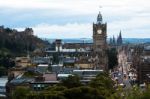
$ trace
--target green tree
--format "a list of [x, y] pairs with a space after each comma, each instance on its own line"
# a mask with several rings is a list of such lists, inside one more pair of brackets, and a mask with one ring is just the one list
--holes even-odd
[[58, 93], [57, 91], [57, 93], [49, 92], [40, 92], [38, 93], [33, 93], [27, 94], [26, 99], [66, 99], [63, 95], [62, 93]]
[[25, 87], [17, 87], [13, 93], [12, 98], [13, 99], [27, 99], [26, 96], [26, 95], [30, 93], [30, 89]]
[[68, 99], [105, 99], [101, 93], [99, 92], [100, 91], [95, 88], [90, 87], [86, 86], [80, 86], [82, 87], [78, 87], [69, 89], [63, 91], [64, 95], [65, 98]]
[[145, 95], [143, 95], [143, 91], [137, 86], [134, 86], [130, 88], [126, 89], [125, 89], [120, 86], [119, 86], [114, 94], [113, 94], [108, 98], [111, 99], [150, 99], [148, 98], [141, 98]]
[[147, 89], [144, 91], [143, 92], [141, 98], [142, 99], [149, 99], [150, 97], [150, 85], [148, 85]]
[[115, 92], [114, 85], [114, 83], [107, 73], [101, 73], [97, 75], [95, 79], [94, 79], [89, 83], [89, 87], [90, 86], [97, 89], [106, 97], [108, 97]]
[[64, 79], [61, 81], [61, 85], [66, 87], [69, 88], [78, 87], [82, 85], [80, 81], [80, 77], [76, 75], [70, 75], [68, 78]]

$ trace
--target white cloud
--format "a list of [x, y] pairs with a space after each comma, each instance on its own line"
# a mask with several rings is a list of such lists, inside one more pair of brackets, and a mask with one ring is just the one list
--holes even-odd
[[74, 14], [72, 13], [79, 14], [90, 14], [97, 13], [98, 9], [99, 11], [99, 6], [101, 6], [103, 7], [102, 10], [105, 9], [111, 10], [108, 13], [112, 11], [119, 11], [120, 14], [120, 12], [127, 13], [123, 11], [127, 10], [134, 11], [148, 9], [146, 8], [150, 8], [149, 4], [150, 2], [149, 0], [0, 0], [0, 7], [9, 8], [15, 8], [19, 10], [26, 9], [43, 9], [43, 10], [47, 9], [51, 9], [56, 10], [56, 9], [61, 10], [59, 9], [66, 11], [73, 12], [68, 14]]
[[[52, 25], [46, 24], [42, 23], [44, 24], [40, 24], [36, 26], [32, 27], [34, 31], [34, 34], [41, 37], [46, 38], [92, 38], [92, 25], [87, 23], [88, 24], [81, 24], [75, 23], [71, 24], [69, 23], [65, 25]], [[24, 28], [16, 28], [19, 30], [24, 30]]]
[[[32, 24], [31, 27], [33, 27], [35, 31], [35, 34], [41, 37], [51, 37], [56, 38], [54, 37], [63, 38], [69, 38], [69, 37], [73, 38], [92, 37], [92, 23], [96, 17], [99, 10], [100, 10], [102, 11], [104, 21], [108, 22], [108, 37], [114, 35], [112, 34], [117, 35], [121, 28], [122, 31], [123, 29], [123, 36], [128, 37], [150, 37], [150, 33], [149, 35], [150, 29], [146, 27], [150, 27], [150, 8], [149, 3], [150, 5], [150, 0], [0, 0], [0, 13], [1, 15], [10, 16], [10, 24], [12, 23], [16, 25], [14, 26], [21, 27], [18, 25], [14, 23], [16, 22], [20, 23], [23, 22], [20, 20], [24, 20], [28, 23], [22, 23], [23, 24], [28, 24], [30, 18], [30, 23], [35, 23], [34, 25]], [[76, 17], [87, 20], [87, 22], [81, 22], [79, 18], [78, 20], [74, 17]], [[67, 20], [68, 18], [68, 22], [62, 24], [60, 20]], [[86, 18], [86, 16], [90, 16], [95, 18], [92, 19]], [[49, 20], [55, 21], [55, 23], [53, 23]], [[103, 8], [99, 9], [99, 6], [103, 6], [101, 7]], [[40, 24], [42, 23], [42, 20], [44, 24]], [[7, 24], [7, 20], [6, 18], [6, 22]], [[57, 18], [54, 17], [57, 16]]]

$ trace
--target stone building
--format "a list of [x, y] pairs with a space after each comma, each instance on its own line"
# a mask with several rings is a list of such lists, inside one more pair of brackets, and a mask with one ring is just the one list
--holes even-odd
[[[61, 55], [61, 58], [70, 57], [75, 57], [75, 59], [76, 59], [74, 63], [76, 63], [80, 62], [79, 64], [81, 65], [82, 63], [82, 66], [78, 66], [82, 68], [84, 67], [85, 66], [86, 68], [89, 67], [93, 69], [98, 69], [107, 70], [108, 68], [108, 62], [107, 49], [108, 51], [107, 42], [107, 24], [103, 22], [101, 13], [99, 12], [98, 16], [97, 17], [97, 22], [95, 23], [93, 23], [93, 43], [87, 43], [83, 42], [79, 43], [62, 43], [62, 40], [58, 39], [54, 42], [56, 43], [52, 43], [52, 47], [54, 48], [49, 48], [54, 50], [49, 50], [49, 49], [45, 51], [46, 55], [51, 56], [53, 57], [57, 55], [57, 58], [60, 58]], [[83, 61], [82, 59], [86, 57], [87, 59], [87, 60], [83, 62]], [[94, 63], [88, 62], [88, 58], [89, 59]], [[62, 63], [64, 62], [60, 62], [58, 63]], [[83, 67], [83, 63], [85, 64], [84, 65]], [[58, 59], [61, 60], [63, 59]], [[85, 65], [86, 63], [86, 67]]]
[[140, 84], [141, 83], [145, 83], [143, 82], [150, 83], [150, 45], [148, 46], [144, 46], [144, 48], [142, 54], [140, 58], [140, 63], [138, 71], [139, 76], [138, 74], [138, 76]]
[[146, 83], [150, 83], [150, 45], [139, 45], [141, 46], [137, 46], [134, 48], [134, 52], [132, 54], [133, 58], [132, 56], [133, 60], [132, 58], [132, 64], [135, 69], [136, 69], [137, 73], [137, 79], [139, 84]]
[[93, 23], [93, 53], [96, 58], [95, 63], [94, 63], [96, 68], [99, 69], [107, 70], [108, 68], [107, 64], [108, 65], [107, 49], [108, 48], [107, 45], [107, 40], [106, 42], [107, 38], [107, 23], [103, 23], [102, 16], [100, 12], [99, 13], [97, 17], [97, 22], [95, 23]]

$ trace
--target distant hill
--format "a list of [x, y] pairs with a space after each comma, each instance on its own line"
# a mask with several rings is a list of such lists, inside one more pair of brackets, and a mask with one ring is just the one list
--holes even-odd
[[49, 42], [44, 41], [41, 39], [33, 35], [33, 31], [32, 28], [27, 28], [23, 31], [18, 31], [14, 29], [6, 28], [5, 28], [2, 26], [0, 26], [0, 76], [7, 75], [7, 71], [9, 67], [10, 68], [14, 66], [15, 66], [14, 58], [17, 56], [26, 56], [27, 54], [27, 52], [31, 52], [35, 50], [36, 49], [44, 48], [48, 43]]
[[[77, 38], [73, 39], [74, 38], [68, 39], [70, 38], [66, 39], [61, 39], [63, 43], [84, 43], [82, 42], [87, 43], [92, 43], [92, 39], [88, 38], [84, 39], [80, 38], [82, 39], [78, 38], [80, 39]], [[44, 40], [46, 40], [51, 43], [52, 43], [57, 39], [51, 39], [47, 38], [45, 39], [44, 37]]]
[[[150, 43], [150, 38], [123, 38], [123, 42], [126, 43], [131, 43], [135, 44], [136, 42], [136, 44], [141, 43]], [[61, 40], [65, 43], [92, 43], [93, 42], [91, 38], [78, 38], [80, 39], [74, 38], [76, 39], [63, 39]], [[55, 41], [55, 39], [45, 39], [51, 43]], [[109, 37], [108, 40], [109, 42]]]
[[46, 42], [39, 38], [33, 35], [33, 31], [32, 28], [27, 28], [23, 31], [18, 31], [14, 29], [6, 28], [3, 27], [5, 26], [0, 26], [0, 54], [3, 53], [11, 53], [15, 55], [26, 54], [27, 52], [27, 50], [31, 52], [35, 50], [37, 48], [41, 48], [45, 46], [46, 46], [47, 42]]
[[126, 43], [135, 43], [133, 44], [137, 43], [135, 44], [144, 43], [150, 43], [150, 38], [123, 38], [123, 42]]

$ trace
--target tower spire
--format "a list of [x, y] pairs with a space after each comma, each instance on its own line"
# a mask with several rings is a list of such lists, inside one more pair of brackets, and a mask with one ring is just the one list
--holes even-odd
[[99, 13], [97, 17], [97, 24], [102, 24], [102, 16], [100, 10]]
[[121, 37], [122, 39], [121, 31], [120, 29], [119, 37]]
[[116, 43], [116, 41], [114, 35], [113, 36], [113, 42], [112, 40], [114, 46]]
[[122, 36], [121, 31], [120, 29], [119, 35], [117, 39], [117, 44], [120, 45], [121, 45], [123, 41], [122, 40]]

